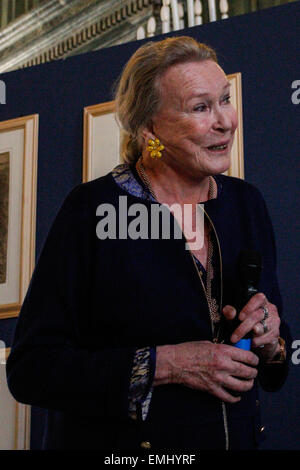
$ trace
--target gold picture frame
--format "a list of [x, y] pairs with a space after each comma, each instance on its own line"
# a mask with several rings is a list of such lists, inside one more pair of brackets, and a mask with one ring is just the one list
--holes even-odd
[[0, 122], [0, 176], [5, 183], [5, 187], [0, 193], [0, 230], [2, 234], [1, 240], [0, 253], [1, 280], [0, 285], [0, 319], [18, 316], [23, 301], [33, 272], [35, 260], [36, 201], [37, 173], [38, 131], [38, 113], [18, 118]]
[[[106, 174], [112, 170], [117, 164], [122, 163], [122, 150], [123, 132], [118, 126], [114, 117], [115, 107], [114, 101], [92, 105], [84, 108], [83, 151], [83, 182], [86, 182]], [[231, 84], [231, 100], [233, 105], [237, 111], [238, 117], [238, 127], [236, 132], [231, 154], [231, 166], [225, 174], [229, 176], [244, 178], [243, 128], [242, 105], [242, 82], [241, 73], [226, 75]]]
[[243, 123], [242, 100], [242, 77], [240, 72], [228, 75], [227, 74], [227, 78], [231, 84], [230, 93], [231, 91], [231, 102], [233, 106], [236, 110], [238, 119], [238, 126], [236, 130], [235, 136], [231, 153], [231, 163], [230, 167], [225, 174], [229, 176], [237, 177], [243, 179], [244, 179], [245, 175], [244, 168], [244, 157], [243, 134]]
[[115, 101], [111, 101], [90, 106], [84, 108], [83, 150], [83, 182], [86, 182], [108, 173], [115, 166], [121, 162], [120, 147], [121, 138], [120, 137], [120, 130], [114, 118], [115, 108]]
[[1, 387], [0, 388], [0, 419], [1, 423], [0, 432], [0, 450], [29, 450], [30, 446], [30, 428], [31, 408], [29, 405], [21, 404], [14, 400], [8, 389], [6, 377], [6, 360], [10, 352], [10, 348], [1, 347], [0, 374]]

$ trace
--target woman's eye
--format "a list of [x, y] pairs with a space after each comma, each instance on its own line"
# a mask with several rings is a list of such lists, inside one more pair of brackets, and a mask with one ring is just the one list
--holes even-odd
[[207, 105], [203, 104], [199, 105], [198, 105], [194, 107], [194, 111], [203, 112], [207, 109]]
[[226, 97], [225, 96], [223, 101], [226, 103], [231, 103], [231, 97], [232, 96], [228, 95]]

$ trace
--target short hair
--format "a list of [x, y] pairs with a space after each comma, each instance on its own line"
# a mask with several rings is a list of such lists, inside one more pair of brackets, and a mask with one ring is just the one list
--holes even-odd
[[191, 62], [199, 62], [207, 60], [211, 60], [218, 63], [216, 53], [212, 48], [205, 44], [197, 42], [195, 39], [186, 36], [168, 38], [158, 42], [150, 41], [141, 46], [131, 57], [125, 66], [116, 86], [115, 96], [116, 114], [117, 123], [125, 130], [122, 147], [122, 156], [125, 162], [131, 164], [137, 162], [142, 150], [142, 142], [140, 136], [140, 130], [150, 124], [152, 118], [158, 110], [161, 102], [160, 79], [166, 70], [173, 65]]

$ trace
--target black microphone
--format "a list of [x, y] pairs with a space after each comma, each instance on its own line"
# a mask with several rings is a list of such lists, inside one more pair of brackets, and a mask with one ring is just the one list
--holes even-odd
[[[238, 316], [240, 312], [253, 295], [257, 294], [262, 268], [261, 254], [254, 250], [243, 250], [239, 252], [238, 261], [238, 283], [236, 291], [234, 306], [237, 311], [237, 313], [232, 325], [234, 331], [240, 323]], [[233, 345], [239, 348], [246, 350], [251, 350], [251, 333], [249, 332], [246, 336]]]

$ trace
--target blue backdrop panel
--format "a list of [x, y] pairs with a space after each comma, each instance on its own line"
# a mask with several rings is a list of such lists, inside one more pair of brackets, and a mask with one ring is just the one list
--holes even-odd
[[[278, 270], [284, 305], [284, 316], [292, 333], [290, 341], [300, 339], [299, 262], [299, 224], [300, 202], [298, 185], [299, 179], [299, 126], [300, 106], [292, 102], [292, 82], [300, 79], [299, 53], [300, 49], [300, 1], [291, 4], [180, 31], [176, 35], [189, 35], [215, 48], [222, 66], [227, 74], [242, 72], [245, 167], [246, 179], [256, 185], [264, 195], [273, 221], [278, 250]], [[38, 256], [52, 222], [67, 193], [82, 180], [83, 107], [111, 100], [111, 89], [123, 66], [132, 54], [143, 42], [139, 41], [77, 56], [72, 58], [0, 75], [6, 84], [6, 105], [0, 105], [0, 121], [34, 113], [40, 114], [39, 139], [36, 250]], [[298, 392], [300, 385], [300, 366], [291, 362], [290, 373], [287, 383], [281, 391], [271, 394], [261, 393], [262, 415], [267, 430], [266, 449], [300, 449], [300, 400]], [[33, 409], [32, 420], [32, 448], [40, 449], [43, 421], [43, 410]], [[15, 319], [0, 320], [0, 338], [10, 345]]]

